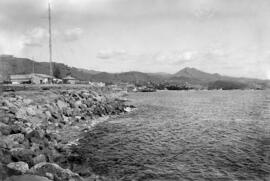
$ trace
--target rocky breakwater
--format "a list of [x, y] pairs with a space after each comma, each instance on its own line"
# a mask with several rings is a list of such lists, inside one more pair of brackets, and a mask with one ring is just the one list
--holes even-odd
[[[0, 97], [0, 180], [45, 180], [66, 181], [95, 180], [97, 177], [84, 167], [83, 168], [84, 161], [78, 153], [72, 151], [81, 135], [89, 130], [97, 123], [104, 120], [104, 116], [117, 115], [129, 111], [132, 107], [125, 104], [124, 101], [101, 94], [91, 90], [47, 90], [45, 91], [30, 91], [11, 93], [6, 93]], [[83, 179], [83, 177], [88, 177], [88, 179]]]

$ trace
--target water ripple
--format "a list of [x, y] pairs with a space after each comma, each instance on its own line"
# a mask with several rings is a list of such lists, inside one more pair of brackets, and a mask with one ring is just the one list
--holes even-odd
[[129, 96], [137, 106], [138, 110], [128, 115], [124, 115], [118, 118], [99, 125], [80, 141], [80, 152], [87, 159], [89, 167], [98, 174], [110, 176], [122, 180], [225, 180], [270, 180], [270, 170], [270, 100], [269, 91], [208, 91], [184, 92], [163, 92], [136, 94]]

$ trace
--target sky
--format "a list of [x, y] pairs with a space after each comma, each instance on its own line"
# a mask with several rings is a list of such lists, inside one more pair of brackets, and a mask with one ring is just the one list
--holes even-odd
[[[137, 71], [148, 72], [161, 72], [174, 73], [185, 67], [193, 67], [207, 72], [240, 77], [251, 77], [265, 79], [270, 79], [270, 0], [264, 0], [130, 0], [50, 0], [52, 8], [53, 61], [64, 63], [70, 66], [101, 71], [112, 72]], [[0, 54], [11, 54], [17, 57], [24, 57], [31, 58], [37, 61], [49, 61], [48, 38], [48, 21], [47, 16], [48, 0], [0, 0]]]

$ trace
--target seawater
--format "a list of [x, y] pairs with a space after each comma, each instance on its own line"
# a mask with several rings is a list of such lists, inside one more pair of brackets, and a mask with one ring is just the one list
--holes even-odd
[[130, 103], [138, 108], [133, 112], [110, 120], [95, 127], [79, 144], [85, 149], [83, 153], [88, 160], [88, 166], [97, 174], [108, 176], [117, 180], [220, 180], [224, 181], [231, 180], [270, 180], [270, 91], [246, 91], [239, 90], [235, 91], [163, 91], [151, 93], [135, 93], [129, 95]]

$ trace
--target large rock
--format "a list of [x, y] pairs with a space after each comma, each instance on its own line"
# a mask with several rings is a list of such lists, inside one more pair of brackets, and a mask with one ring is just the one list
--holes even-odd
[[14, 148], [21, 147], [20, 144], [21, 143], [22, 143], [24, 139], [24, 135], [19, 133], [18, 134], [14, 134], [6, 136], [1, 136], [0, 142], [0, 146], [3, 148], [7, 148], [9, 149]]
[[7, 124], [0, 122], [0, 133], [3, 135], [9, 135], [11, 131], [10, 125], [9, 127]]
[[34, 139], [32, 138], [40, 139], [44, 138], [45, 132], [41, 129], [37, 129], [30, 131], [25, 137], [28, 139]]
[[10, 173], [10, 174], [15, 175], [23, 174], [27, 172], [29, 169], [29, 167], [27, 163], [23, 162], [19, 161], [21, 162], [13, 162], [8, 164], [7, 167]]
[[1, 144], [0, 146], [0, 164], [3, 163], [3, 164], [7, 164], [11, 162], [12, 162], [11, 155], [8, 149], [5, 149], [1, 148]]
[[74, 103], [75, 107], [77, 107], [77, 108], [81, 106], [82, 104], [82, 102], [83, 101], [79, 100]]
[[16, 149], [12, 149], [10, 150], [12, 157], [13, 160], [22, 161], [23, 161], [29, 164], [29, 165], [33, 165], [33, 157], [35, 156], [35, 152], [30, 149], [18, 148], [14, 148]]
[[59, 165], [53, 163], [49, 163], [43, 162], [41, 163], [40, 163], [31, 168], [30, 173], [37, 175], [46, 177], [48, 174], [49, 173], [53, 175], [55, 181], [71, 181], [69, 180], [78, 181], [83, 181], [83, 180], [79, 175], [74, 173], [68, 169], [64, 169], [59, 166]]
[[42, 162], [46, 162], [47, 160], [45, 155], [43, 154], [41, 154], [33, 158], [33, 161], [34, 165], [35, 165]]
[[22, 175], [20, 176], [13, 176], [6, 179], [5, 181], [52, 181], [48, 179], [49, 178], [33, 175]]
[[31, 116], [35, 116], [37, 114], [38, 110], [37, 111], [37, 106], [29, 106], [31, 107], [27, 107], [26, 110], [27, 115]]
[[62, 110], [64, 108], [68, 107], [68, 104], [60, 100], [57, 100], [57, 106]]
[[11, 140], [12, 141], [19, 142], [17, 143], [22, 143], [24, 139], [24, 135], [20, 133], [16, 134], [12, 134], [7, 137], [7, 139]]

